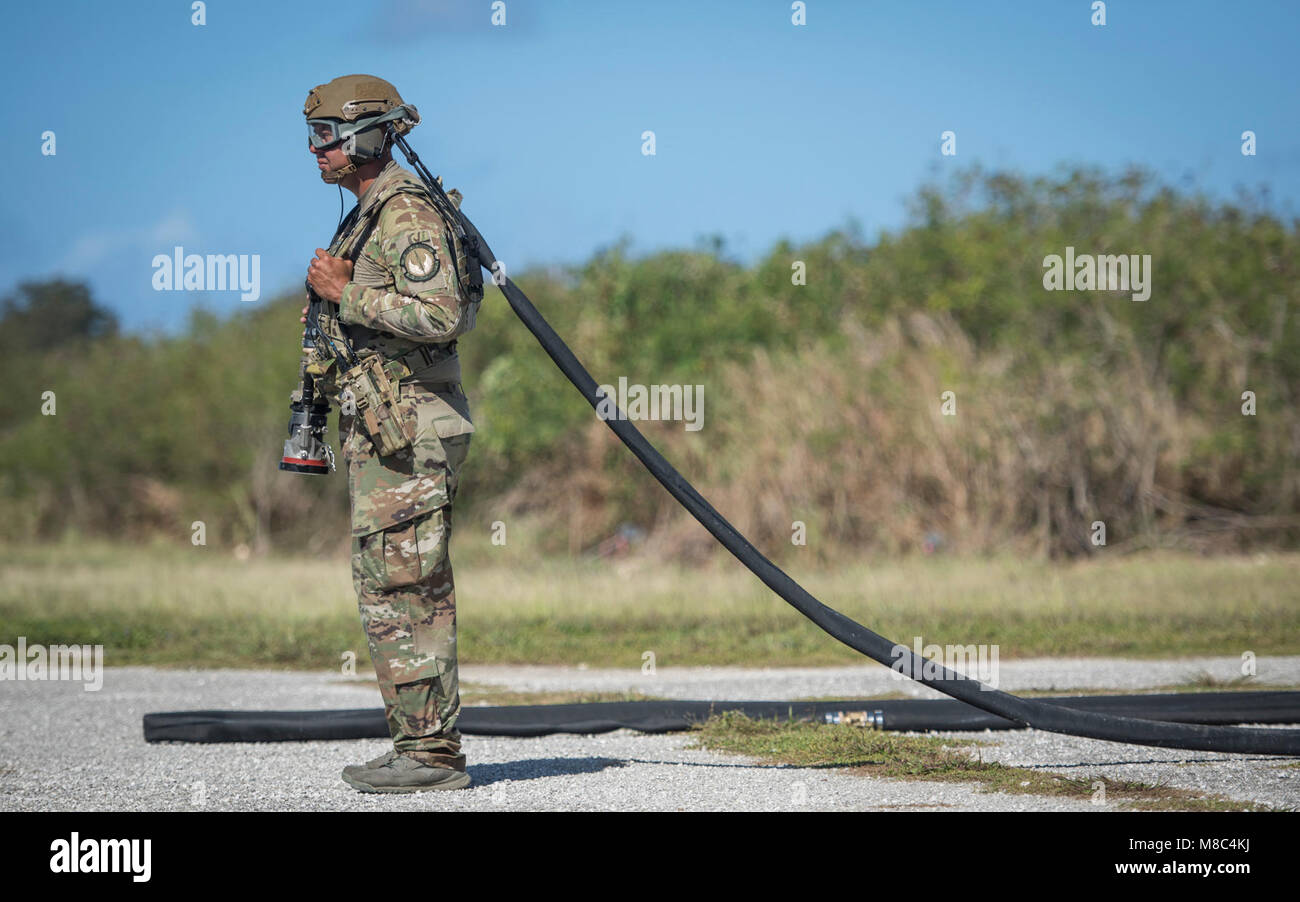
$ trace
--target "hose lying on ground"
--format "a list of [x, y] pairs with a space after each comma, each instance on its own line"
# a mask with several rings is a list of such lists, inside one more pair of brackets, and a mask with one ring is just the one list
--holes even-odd
[[[493, 707], [463, 706], [456, 727], [464, 735], [527, 737], [563, 733], [591, 734], [626, 729], [655, 733], [685, 730], [715, 714], [734, 710], [754, 719], [788, 719], [817, 722], [852, 722], [883, 731], [971, 731], [1016, 729], [1021, 725], [949, 699], [748, 702], [668, 700]], [[375, 739], [390, 737], [382, 708], [306, 711], [196, 711], [145, 714], [144, 737], [147, 742], [252, 742]], [[1300, 692], [1220, 692], [1148, 695], [1053, 697], [1041, 701], [1075, 710], [1118, 714], [1172, 722], [1208, 724], [1300, 722]]]

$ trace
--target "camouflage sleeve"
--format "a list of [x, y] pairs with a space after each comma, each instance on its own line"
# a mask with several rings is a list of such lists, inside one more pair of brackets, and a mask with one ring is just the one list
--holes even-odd
[[382, 288], [363, 286], [352, 280], [345, 286], [340, 301], [339, 320], [418, 341], [445, 341], [457, 336], [463, 326], [465, 301], [462, 296], [448, 242], [450, 237], [442, 218], [428, 202], [411, 196], [398, 196], [386, 205], [366, 252], [373, 253], [380, 264], [387, 268], [393, 280], [392, 286]]

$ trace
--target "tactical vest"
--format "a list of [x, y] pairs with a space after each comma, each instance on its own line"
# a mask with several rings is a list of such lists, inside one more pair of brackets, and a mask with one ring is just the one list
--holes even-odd
[[[430, 203], [442, 221], [443, 241], [455, 268], [454, 276], [463, 301], [458, 337], [473, 330], [484, 292], [480, 263], [460, 239], [454, 226], [456, 214], [422, 184], [408, 175], [403, 184], [362, 216], [359, 203], [338, 228], [328, 250], [331, 255], [348, 259], [355, 264], [373, 232], [387, 203], [402, 194], [414, 194]], [[460, 368], [455, 339], [445, 342], [423, 342], [354, 324], [344, 324], [338, 318], [338, 305], [326, 302], [322, 307], [322, 327], [333, 339], [347, 341], [359, 358], [379, 354], [385, 358], [385, 368], [395, 381], [415, 375], [422, 381], [434, 383], [460, 383]], [[462, 198], [460, 192], [453, 190], [447, 194], [457, 209]]]

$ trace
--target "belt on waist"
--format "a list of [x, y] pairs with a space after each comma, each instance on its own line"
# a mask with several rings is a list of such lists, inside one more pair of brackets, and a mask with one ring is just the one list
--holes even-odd
[[423, 363], [426, 367], [455, 355], [458, 342], [453, 341], [444, 346], [446, 353], [437, 355], [426, 345], [420, 345], [397, 358], [409, 366], [413, 366], [417, 363]]
[[[426, 346], [419, 346], [397, 357], [384, 360], [384, 367], [393, 381], [404, 381], [421, 370], [425, 370], [455, 358], [455, 342], [447, 346], [450, 353], [438, 354], [432, 351]], [[421, 383], [438, 391], [451, 391], [460, 386], [459, 380], [443, 380], [431, 383]]]

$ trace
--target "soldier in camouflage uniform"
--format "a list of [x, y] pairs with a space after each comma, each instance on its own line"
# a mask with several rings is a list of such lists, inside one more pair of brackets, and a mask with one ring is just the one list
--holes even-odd
[[328, 249], [317, 249], [307, 282], [322, 300], [321, 330], [336, 340], [348, 339], [360, 358], [379, 354], [399, 393], [398, 411], [415, 430], [411, 447], [384, 457], [377, 453], [346, 393], [340, 398], [338, 362], [308, 353], [308, 368], [341, 407], [339, 433], [347, 469], [351, 507], [352, 569], [362, 619], [395, 749], [380, 758], [344, 769], [343, 780], [363, 792], [400, 792], [459, 788], [469, 784], [456, 723], [459, 713], [455, 594], [448, 552], [453, 502], [474, 429], [461, 383], [455, 339], [472, 329], [483, 289], [477, 262], [460, 247], [447, 214], [419, 179], [393, 161], [391, 128], [403, 135], [419, 117], [388, 82], [369, 76], [345, 76], [313, 89], [304, 108], [322, 178], [357, 193], [358, 204], [340, 226]]

